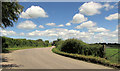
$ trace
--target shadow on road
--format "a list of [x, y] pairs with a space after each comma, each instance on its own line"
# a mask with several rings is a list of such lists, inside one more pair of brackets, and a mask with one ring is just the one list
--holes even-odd
[[14, 63], [9, 63], [9, 61], [13, 61], [13, 59], [9, 59], [9, 58], [4, 56], [3, 54], [1, 59], [0, 57], [0, 61], [2, 61], [1, 65], [2, 63], [2, 68], [5, 69], [10, 69], [14, 67], [15, 69], [15, 67], [19, 67], [23, 65], [12, 64]]

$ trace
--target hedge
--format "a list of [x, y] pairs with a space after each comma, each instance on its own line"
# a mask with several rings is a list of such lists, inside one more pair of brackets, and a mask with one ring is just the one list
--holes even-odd
[[34, 40], [20, 39], [15, 39], [7, 37], [2, 36], [1, 39], [2, 37], [2, 52], [7, 52], [9, 51], [5, 49], [8, 48], [17, 48], [22, 47], [20, 48], [27, 47], [47, 47], [51, 45], [48, 40], [46, 41], [42, 41], [42, 39]]
[[74, 39], [68, 39], [64, 41], [63, 40], [59, 41], [56, 43], [56, 47], [61, 51], [69, 53], [73, 53], [76, 54], [74, 53], [79, 54], [85, 55], [89, 56], [87, 55], [94, 56], [104, 58], [105, 57], [104, 48], [102, 45], [90, 45], [80, 40], [76, 39], [72, 38]]
[[109, 66], [115, 68], [120, 69], [120, 64], [115, 64], [114, 62], [114, 64], [104, 58], [97, 57], [91, 56], [87, 56], [78, 54], [68, 53], [60, 51], [58, 48], [53, 48], [52, 51], [53, 52], [57, 54], [62, 55], [68, 57], [70, 57], [76, 59], [85, 61], [94, 63], [99, 64], [101, 64], [105, 66]]

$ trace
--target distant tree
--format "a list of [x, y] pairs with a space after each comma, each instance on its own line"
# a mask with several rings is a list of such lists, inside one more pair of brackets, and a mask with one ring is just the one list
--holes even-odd
[[9, 26], [12, 27], [13, 26], [13, 22], [16, 22], [18, 20], [19, 16], [19, 15], [22, 11], [24, 7], [22, 6], [17, 2], [2, 2], [2, 23], [0, 23], [0, 27], [3, 28], [5, 28]]
[[57, 38], [57, 41], [61, 41], [63, 39]]
[[39, 40], [35, 40], [38, 41], [44, 41], [41, 39], [37, 39]]
[[56, 47], [56, 42], [58, 41], [54, 40], [52, 43], [52, 47], [54, 44]]
[[45, 43], [49, 43], [49, 40], [45, 40]]
[[45, 45], [48, 46], [49, 44], [49, 40], [45, 40]]

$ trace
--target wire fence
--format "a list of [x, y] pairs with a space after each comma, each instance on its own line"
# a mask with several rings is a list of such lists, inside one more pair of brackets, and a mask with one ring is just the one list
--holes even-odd
[[120, 62], [120, 56], [119, 58], [120, 53], [120, 49], [118, 48], [109, 48], [111, 47], [105, 49], [106, 55], [106, 59], [110, 61], [111, 63], [115, 63], [119, 64]]

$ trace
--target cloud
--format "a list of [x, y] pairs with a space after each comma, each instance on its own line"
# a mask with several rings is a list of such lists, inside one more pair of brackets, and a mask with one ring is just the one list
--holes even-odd
[[115, 34], [114, 31], [112, 32], [103, 32], [96, 34], [96, 37], [104, 37], [108, 38], [111, 37], [112, 38], [113, 37], [117, 37], [118, 36], [116, 32]]
[[65, 25], [62, 24], [58, 25], [58, 27], [65, 27], [63, 26]]
[[[78, 34], [85, 35], [85, 33], [80, 33], [80, 31], [75, 30], [71, 30], [60, 28], [52, 28], [54, 29], [50, 29], [42, 31], [38, 31], [38, 30], [28, 33], [29, 36], [50, 36], [63, 37], [71, 37], [69, 36], [73, 37], [73, 35], [78, 36]], [[84, 37], [85, 37], [85, 36], [84, 35]]]
[[114, 8], [114, 5], [110, 5], [109, 3], [105, 3], [103, 6], [105, 9], [107, 11]]
[[29, 35], [27, 36], [48, 36], [52, 35], [53, 36], [52, 34], [55, 34], [55, 31], [51, 30], [40, 31], [36, 30], [27, 34]]
[[57, 25], [55, 24], [57, 23], [47, 23], [46, 25], [50, 26], [59, 27], [64, 27], [64, 25], [63, 24]]
[[64, 40], [70, 38], [75, 38], [83, 40], [84, 42], [91, 43], [95, 43], [99, 42], [97, 43], [102, 42], [118, 42], [118, 34], [117, 29], [114, 31], [101, 32], [95, 33], [96, 32], [91, 32], [87, 31], [89, 32], [85, 31], [87, 32], [81, 32], [80, 30], [76, 30], [70, 29], [72, 30], [61, 28], [52, 28], [54, 29], [49, 29], [41, 31], [37, 30], [30, 32], [26, 33], [20, 32], [22, 33], [17, 33], [13, 31], [4, 30], [0, 31], [0, 35], [1, 34], [4, 36], [14, 36], [18, 37], [19, 36], [24, 37], [22, 36], [29, 38], [29, 39], [32, 38], [36, 37], [37, 38], [41, 38], [39, 37], [43, 38], [43, 37], [47, 39], [50, 39], [52, 41], [58, 38], [58, 37], [63, 39]]
[[[74, 38], [83, 39], [85, 41], [90, 38], [91, 35], [93, 35], [93, 33], [81, 32], [77, 30], [71, 30], [60, 28], [52, 28], [54, 29], [50, 29], [42, 31], [38, 31], [38, 30], [28, 33], [27, 32], [27, 36], [32, 37], [40, 37], [38, 36], [42, 37], [46, 37], [47, 39], [47, 37], [52, 38], [53, 38], [53, 37], [57, 39], [58, 37], [63, 39]], [[52, 39], [52, 41], [53, 41], [53, 40]]]
[[73, 21], [72, 19], [71, 23], [81, 23], [88, 20], [87, 19], [86, 16], [85, 18], [83, 14], [77, 13], [79, 14], [75, 14], [73, 17]]
[[32, 22], [33, 21], [27, 20], [18, 24], [17, 28], [22, 29], [28, 30], [33, 29], [35, 29], [37, 25]]
[[84, 3], [79, 9], [80, 13], [90, 16], [97, 14], [100, 14], [102, 12], [98, 11], [103, 7], [100, 3], [90, 2], [86, 2], [88, 3]]
[[1, 30], [0, 33], [2, 36], [12, 36], [16, 35], [16, 32], [9, 30], [11, 31], [7, 30]]
[[113, 20], [118, 19], [118, 13], [114, 13], [116, 14], [112, 14], [107, 17], [104, 18], [107, 20]]
[[56, 23], [48, 23], [45, 25], [52, 26], [56, 26]]
[[89, 28], [89, 30], [87, 31], [92, 32], [106, 32], [110, 31], [102, 27], [92, 27], [94, 28]]
[[16, 33], [15, 31], [11, 30], [1, 30], [0, 32], [1, 36], [23, 36], [26, 35], [22, 32], [23, 33]]
[[18, 34], [21, 36], [24, 36], [26, 34], [22, 32], [23, 33]]
[[106, 32], [110, 31], [102, 27], [97, 27], [96, 23], [92, 21], [88, 21], [86, 22], [85, 22], [75, 27], [76, 29], [80, 29], [87, 28], [89, 30], [87, 31], [93, 33], [96, 32]]
[[[104, 42], [116, 42], [118, 41], [113, 41], [111, 40], [116, 39], [116, 34], [112, 32], [102, 32], [95, 34], [97, 33], [89, 32], [81, 32], [77, 30], [72, 30], [74, 29], [70, 30], [61, 28], [52, 28], [54, 29], [49, 29], [42, 31], [37, 30], [26, 34], [30, 37], [46, 37], [47, 39], [47, 37], [57, 39], [58, 37], [64, 39], [64, 40], [70, 38], [75, 38], [83, 40], [85, 42], [89, 43]], [[53, 41], [52, 39], [50, 40]]]
[[39, 25], [39, 28], [44, 28], [44, 26], [43, 25]]
[[20, 18], [27, 18], [25, 19], [36, 18], [40, 17], [44, 18], [49, 16], [47, 14], [44, 10], [44, 9], [39, 6], [32, 6], [25, 11], [26, 12], [23, 11], [20, 16]]
[[72, 24], [70, 23], [66, 23], [66, 26], [70, 26]]
[[89, 21], [85, 22], [81, 24], [74, 28], [78, 29], [87, 28], [91, 28], [97, 25], [96, 24], [96, 23], [92, 21]]

